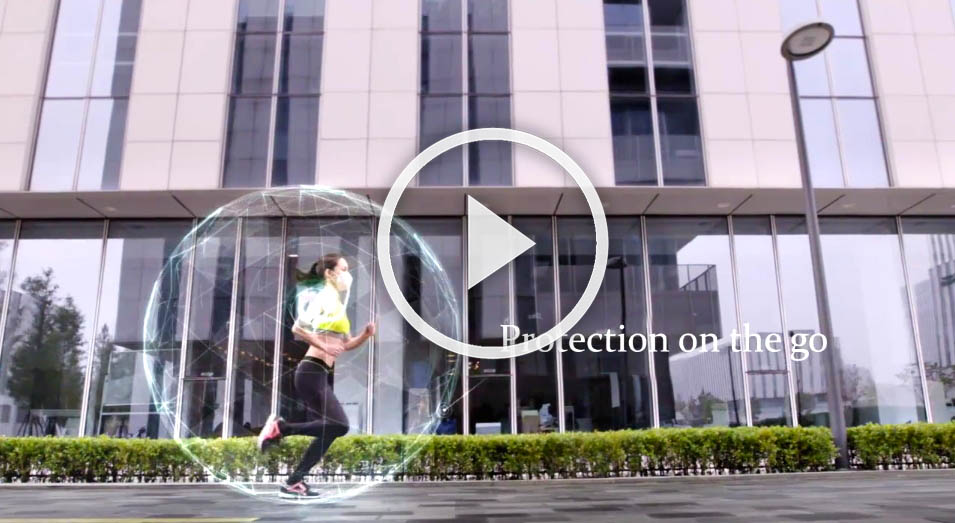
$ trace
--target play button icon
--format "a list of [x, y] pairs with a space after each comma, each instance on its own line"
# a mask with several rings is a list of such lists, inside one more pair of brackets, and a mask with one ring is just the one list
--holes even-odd
[[536, 244], [469, 194], [467, 200], [468, 288], [470, 289], [518, 256]]

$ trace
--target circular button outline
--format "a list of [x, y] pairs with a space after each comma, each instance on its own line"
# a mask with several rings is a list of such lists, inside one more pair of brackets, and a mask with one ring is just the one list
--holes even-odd
[[[398, 311], [406, 321], [429, 341], [448, 350], [465, 356], [489, 359], [502, 359], [529, 354], [556, 342], [581, 320], [595, 299], [604, 278], [608, 256], [608, 228], [605, 214], [595, 188], [580, 166], [568, 155], [549, 142], [532, 134], [507, 128], [482, 128], [462, 131], [438, 141], [420, 153], [403, 169], [390, 189], [382, 207], [376, 242], [379, 259], [379, 268], [385, 288]], [[400, 290], [391, 261], [390, 250], [391, 227], [398, 202], [410, 182], [424, 167], [438, 156], [456, 147], [479, 141], [508, 141], [529, 147], [547, 156], [561, 166], [574, 180], [582, 191], [594, 220], [596, 237], [595, 264], [589, 280], [580, 298], [570, 312], [546, 332], [518, 344], [497, 346], [474, 345], [451, 338], [432, 327], [412, 308]]]

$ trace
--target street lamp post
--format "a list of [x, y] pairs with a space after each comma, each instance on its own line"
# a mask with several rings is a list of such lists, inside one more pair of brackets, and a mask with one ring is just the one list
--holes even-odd
[[797, 146], [806, 207], [805, 216], [810, 247], [820, 331], [827, 341], [829, 347], [824, 353], [827, 372], [829, 423], [835, 443], [839, 451], [836, 461], [837, 469], [848, 468], [848, 456], [845, 415], [843, 402], [840, 359], [836, 352], [822, 254], [818, 213], [809, 167], [794, 62], [815, 56], [827, 47], [834, 37], [834, 27], [826, 22], [811, 22], [796, 28], [790, 32], [783, 42], [781, 52], [787, 63], [788, 77], [795, 124]]

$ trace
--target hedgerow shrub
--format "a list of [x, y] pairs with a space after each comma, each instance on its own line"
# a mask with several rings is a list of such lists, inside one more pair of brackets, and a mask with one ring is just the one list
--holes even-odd
[[900, 425], [881, 425], [869, 424], [850, 428], [846, 431], [851, 460], [855, 466], [866, 469], [917, 468], [932, 468], [955, 466], [955, 422], [938, 424], [921, 423]]

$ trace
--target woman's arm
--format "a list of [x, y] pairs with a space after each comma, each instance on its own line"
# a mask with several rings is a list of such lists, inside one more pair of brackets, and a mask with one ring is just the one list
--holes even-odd
[[344, 348], [345, 351], [350, 351], [360, 346], [375, 334], [376, 328], [375, 323], [369, 323], [365, 328], [361, 334], [355, 337], [350, 337], [345, 341]]

